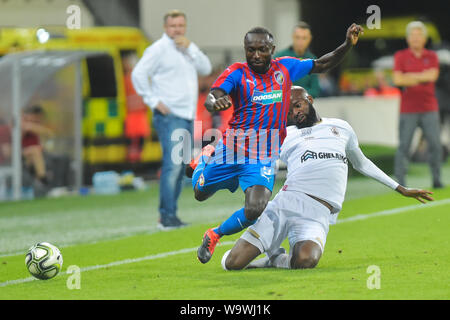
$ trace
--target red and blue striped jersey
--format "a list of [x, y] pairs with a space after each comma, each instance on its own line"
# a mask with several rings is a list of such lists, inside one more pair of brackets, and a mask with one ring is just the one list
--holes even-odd
[[228, 124], [229, 128], [223, 132], [223, 144], [237, 152], [244, 152], [245, 158], [266, 159], [275, 160], [279, 155], [279, 149], [286, 135], [287, 116], [289, 109], [292, 83], [310, 73], [314, 65], [314, 61], [310, 59], [303, 60], [291, 57], [281, 57], [272, 60], [270, 69], [264, 74], [253, 72], [247, 63], [235, 63], [227, 68], [217, 79], [213, 84], [211, 90], [221, 90], [231, 97], [234, 109], [233, 115]]

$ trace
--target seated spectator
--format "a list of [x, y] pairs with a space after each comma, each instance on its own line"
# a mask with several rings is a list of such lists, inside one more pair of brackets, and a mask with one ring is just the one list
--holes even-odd
[[375, 76], [377, 81], [377, 83], [376, 87], [372, 87], [365, 90], [364, 95], [365, 96], [372, 97], [376, 96], [381, 97], [400, 97], [400, 90], [396, 87], [390, 85], [386, 79], [384, 72], [379, 70], [375, 72]]
[[194, 124], [194, 146], [201, 145], [202, 148], [211, 141], [203, 141], [203, 136], [207, 130], [213, 128], [213, 121], [211, 113], [204, 107], [204, 104], [208, 95], [210, 87], [215, 79], [210, 76], [205, 76], [203, 77], [199, 77], [199, 89], [197, 105], [196, 116], [195, 121], [197, 122], [201, 122], [201, 131], [198, 123]]
[[12, 142], [11, 135], [11, 127], [2, 119], [0, 119], [0, 166], [4, 165], [9, 163], [11, 159], [11, 151], [12, 147], [11, 146]]
[[29, 170], [39, 182], [45, 185], [48, 185], [48, 181], [44, 157], [43, 149], [39, 138], [42, 136], [52, 137], [53, 132], [43, 124], [44, 112], [43, 108], [38, 105], [26, 108], [22, 116], [22, 154], [24, 161], [25, 168]]
[[137, 61], [137, 56], [132, 52], [123, 55], [122, 60], [124, 75], [125, 92], [126, 96], [127, 114], [125, 121], [125, 134], [128, 144], [127, 157], [127, 161], [131, 163], [140, 162], [145, 140], [151, 135], [148, 114], [149, 109], [145, 104], [140, 96], [136, 92], [131, 79], [131, 73]]

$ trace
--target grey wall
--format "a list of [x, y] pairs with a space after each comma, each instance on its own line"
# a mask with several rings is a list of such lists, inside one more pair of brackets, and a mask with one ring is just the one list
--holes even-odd
[[76, 5], [80, 7], [81, 27], [88, 27], [93, 26], [94, 22], [92, 15], [81, 0], [13, 0], [5, 0], [0, 2], [0, 26], [17, 27], [34, 27], [48, 25], [52, 25], [65, 26], [69, 15], [66, 11], [70, 5]]
[[188, 22], [188, 36], [199, 45], [203, 47], [241, 47], [245, 32], [256, 26], [266, 27], [273, 33], [278, 46], [287, 46], [290, 42], [292, 28], [300, 16], [298, 0], [169, 0], [160, 1], [156, 0], [140, 0], [140, 14], [141, 26], [152, 39], [159, 39], [163, 32], [163, 17], [166, 12], [172, 9], [178, 9], [183, 11], [187, 14]]

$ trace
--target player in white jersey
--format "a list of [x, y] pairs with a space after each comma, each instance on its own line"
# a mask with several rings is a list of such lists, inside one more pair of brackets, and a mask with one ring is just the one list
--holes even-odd
[[[407, 197], [415, 198], [421, 202], [432, 201], [431, 192], [426, 190], [405, 188], [389, 177], [368, 159], [364, 155], [359, 147], [357, 137], [351, 126], [344, 120], [328, 118], [321, 119], [317, 114], [312, 104], [314, 99], [301, 87], [292, 87], [289, 117], [295, 125], [289, 126], [281, 151], [281, 160], [287, 164], [287, 179], [283, 187], [268, 205], [256, 223], [248, 228], [232, 249], [226, 252], [222, 259], [222, 265], [225, 270], [238, 270], [247, 267], [311, 268], [316, 266], [323, 252], [330, 224], [335, 224], [344, 199], [347, 181], [348, 161], [361, 173], [378, 181]], [[291, 248], [289, 256], [281, 246], [287, 236]], [[265, 253], [266, 257], [252, 262], [260, 253]]]

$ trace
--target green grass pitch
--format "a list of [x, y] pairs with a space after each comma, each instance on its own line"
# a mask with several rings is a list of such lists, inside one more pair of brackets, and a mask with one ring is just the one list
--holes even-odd
[[[116, 196], [69, 197], [10, 203], [0, 203], [0, 299], [142, 299], [195, 300], [223, 299], [244, 300], [355, 299], [450, 299], [449, 271], [450, 267], [449, 237], [450, 215], [450, 187], [434, 191], [435, 202], [428, 205], [422, 205], [414, 199], [407, 199], [372, 180], [365, 178], [352, 178], [349, 182], [345, 204], [337, 225], [331, 226], [323, 256], [316, 269], [306, 270], [255, 269], [226, 273], [219, 264], [223, 254], [240, 235], [224, 237], [209, 263], [203, 265], [196, 260], [196, 250], [206, 229], [219, 223], [243, 205], [243, 193], [239, 191], [233, 194], [223, 190], [204, 203], [195, 202], [190, 187], [184, 188], [179, 205], [179, 216], [191, 224], [187, 228], [160, 233], [156, 228], [158, 187], [152, 184], [149, 190], [138, 192], [124, 192]], [[64, 259], [63, 272], [53, 279], [45, 281], [31, 280], [24, 263], [25, 253], [30, 246], [39, 241], [47, 241], [59, 247]], [[414, 165], [411, 169], [410, 185], [429, 189], [429, 173], [426, 165]], [[71, 264], [81, 268], [80, 289], [68, 289], [72, 274], [65, 273]], [[378, 288], [368, 289], [369, 266], [376, 266], [380, 270]], [[450, 165], [444, 167], [444, 182], [450, 183]], [[274, 192], [280, 188], [282, 181], [278, 180]]]

